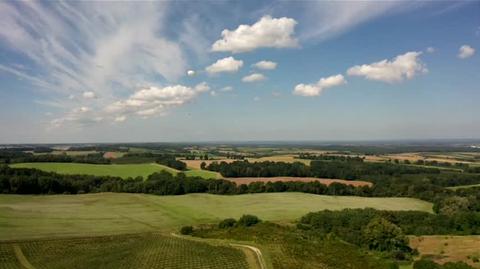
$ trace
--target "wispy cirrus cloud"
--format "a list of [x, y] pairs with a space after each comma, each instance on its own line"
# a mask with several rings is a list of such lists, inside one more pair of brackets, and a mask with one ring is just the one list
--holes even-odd
[[[94, 114], [107, 104], [125, 94], [146, 85], [155, 85], [160, 77], [164, 81], [175, 81], [186, 73], [186, 61], [180, 45], [162, 34], [167, 6], [162, 2], [127, 3], [103, 2], [50, 2], [30, 1], [14, 2], [0, 2], [0, 40], [3, 44], [2, 48], [17, 55], [17, 60], [29, 66], [28, 70], [19, 67], [18, 62], [2, 63], [0, 70], [26, 80], [48, 94], [48, 98], [57, 99], [64, 98], [64, 106], [72, 108], [61, 118], [73, 120], [83, 117], [83, 112], [74, 108], [77, 104], [92, 107], [88, 112]], [[71, 96], [84, 98], [67, 98]]]
[[423, 5], [423, 3], [406, 1], [306, 1], [300, 3], [301, 7], [301, 11], [303, 15], [300, 21], [302, 25], [299, 34], [300, 40], [305, 41], [313, 40], [322, 41], [339, 35], [352, 29], [357, 26], [385, 15], [400, 12]]

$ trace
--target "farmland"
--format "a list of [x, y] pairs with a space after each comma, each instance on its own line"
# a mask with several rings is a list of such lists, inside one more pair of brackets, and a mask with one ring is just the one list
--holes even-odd
[[176, 173], [176, 170], [159, 164], [125, 164], [119, 165], [113, 164], [109, 165], [74, 163], [19, 163], [19, 164], [10, 165], [15, 168], [34, 168], [50, 172], [55, 172], [61, 174], [82, 174], [100, 176], [112, 176], [124, 178], [141, 176], [145, 178], [149, 175], [156, 172], [165, 171]]
[[385, 210], [417, 210], [431, 212], [432, 207], [430, 203], [410, 198], [373, 198], [346, 196], [342, 197], [328, 196], [299, 193], [278, 193], [250, 194], [230, 196], [203, 194], [193, 194], [177, 196], [159, 196], [139, 194], [102, 193], [98, 194], [34, 196], [30, 195], [0, 195], [0, 239], [15, 239], [72, 236], [83, 236], [153, 231], [164, 231], [168, 232], [176, 230], [183, 225], [189, 225], [214, 222], [224, 218], [241, 216], [243, 214], [254, 214], [265, 220], [290, 222], [309, 212], [327, 209], [336, 210], [347, 208], [361, 208], [370, 207]]
[[[177, 269], [190, 268], [247, 269], [249, 266], [242, 250], [225, 245], [215, 245], [168, 236], [157, 233], [146, 233], [144, 234], [136, 234], [102, 237], [94, 237], [72, 238], [4, 243], [0, 243], [0, 269], [22, 268], [28, 265], [38, 269], [65, 268], [168, 268]], [[18, 263], [22, 260], [22, 266]], [[18, 256], [23, 258], [17, 260]]]
[[[75, 163], [39, 163], [20, 163], [11, 165], [11, 167], [18, 168], [34, 168], [49, 172], [55, 172], [61, 174], [81, 174], [99, 176], [112, 176], [126, 178], [132, 177], [133, 178], [140, 176], [145, 178], [155, 172], [166, 171], [173, 174], [177, 174], [179, 171], [163, 165], [151, 163], [139, 164], [112, 164], [108, 165]], [[201, 170], [188, 170], [183, 172], [188, 176], [196, 176], [206, 178], [219, 178], [219, 174], [214, 172]]]
[[[480, 176], [475, 168], [479, 155], [459, 152], [399, 152], [381, 151], [377, 154], [363, 153], [356, 149], [324, 150], [310, 148], [246, 147], [217, 148], [213, 145], [164, 148], [149, 145], [128, 147], [122, 146], [76, 148], [79, 154], [7, 152], [0, 158], [6, 165], [0, 167], [0, 199], [0, 258], [5, 268], [18, 268], [18, 261], [24, 261], [23, 267], [48, 268], [110, 268], [134, 267], [143, 268], [201, 268], [200, 263], [206, 268], [248, 268], [257, 263], [255, 254], [247, 248], [231, 248], [231, 243], [246, 244], [260, 249], [268, 268], [388, 268], [393, 262], [410, 268], [422, 258], [441, 263], [449, 261], [466, 261], [476, 267], [477, 254], [460, 247], [450, 248], [478, 233], [479, 214], [468, 210], [476, 208], [478, 198], [473, 187], [480, 183]], [[380, 250], [369, 244], [366, 230], [379, 226], [383, 229], [392, 229], [402, 245], [402, 237], [409, 236], [411, 246], [420, 250], [418, 255], [406, 245]], [[249, 228], [237, 225], [245, 214], [262, 220], [258, 227]], [[174, 237], [171, 233], [178, 233], [186, 227], [190, 227], [193, 237]], [[202, 259], [214, 254], [223, 260], [222, 265]], [[237, 224], [224, 229], [218, 224], [233, 219]], [[432, 242], [433, 235], [450, 239]], [[449, 164], [420, 160], [436, 160], [450, 160]], [[40, 170], [19, 170], [22, 166]], [[477, 248], [475, 239], [469, 248]], [[463, 160], [469, 165], [458, 165]], [[180, 171], [187, 176], [179, 176]]]
[[419, 237], [410, 237], [410, 243], [412, 247], [417, 248], [421, 256], [429, 257], [433, 260], [441, 264], [448, 262], [464, 261], [476, 268], [480, 268], [480, 262], [477, 261], [480, 257], [480, 236], [419, 236]]

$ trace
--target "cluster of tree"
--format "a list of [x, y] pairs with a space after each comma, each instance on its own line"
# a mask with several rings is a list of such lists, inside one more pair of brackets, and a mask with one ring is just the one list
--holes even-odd
[[163, 154], [148, 152], [142, 153], [128, 153], [119, 158], [112, 160], [113, 163], [121, 164], [132, 163], [144, 163], [155, 162], [160, 164], [165, 165], [178, 170], [186, 170], [186, 164], [183, 162], [176, 159], [175, 155], [171, 154]]
[[[480, 234], [480, 213], [468, 212], [464, 212], [453, 215], [431, 214], [425, 212], [415, 211], [379, 211], [372, 209], [348, 209], [341, 211], [331, 211], [327, 210], [319, 212], [310, 213], [302, 217], [300, 221], [297, 225], [298, 229], [307, 230], [324, 235], [331, 234], [353, 244], [373, 250], [390, 253], [397, 260], [407, 259], [413, 254], [417, 254], [408, 245], [408, 239], [404, 234], [427, 235], [449, 235], [453, 234], [462, 235]], [[445, 268], [443, 267], [430, 267], [433, 268]], [[418, 267], [421, 268], [431, 268], [429, 267]]]
[[246, 156], [242, 154], [238, 153], [228, 152], [226, 154], [225, 152], [222, 156], [228, 159], [243, 160], [247, 157]]
[[419, 167], [404, 165], [399, 165], [387, 163], [359, 162], [319, 161], [312, 161], [310, 164], [311, 174], [316, 177], [349, 179], [351, 180], [358, 179], [367, 179], [373, 176], [378, 175], [391, 177], [394, 176], [406, 174], [439, 174], [441, 170], [434, 168]]
[[55, 162], [72, 163], [70, 162], [79, 163], [104, 164], [109, 164], [110, 160], [103, 157], [103, 153], [92, 153], [85, 155], [78, 155], [56, 154], [40, 154], [36, 155], [31, 153], [14, 151], [0, 151], [0, 163], [12, 163], [35, 162]]
[[[217, 227], [220, 229], [225, 229], [237, 227], [250, 227], [262, 222], [261, 219], [254, 215], [250, 215], [246, 214], [248, 215], [243, 215], [237, 220], [233, 218], [228, 218], [223, 220], [218, 223]], [[193, 227], [191, 226], [184, 226], [180, 229], [180, 233], [184, 235], [191, 235], [195, 231]]]
[[327, 155], [321, 154], [319, 155], [307, 153], [300, 153], [299, 155], [299, 159], [318, 160], [336, 161], [353, 162], [363, 162], [364, 158], [358, 156], [354, 156], [336, 155]]
[[230, 163], [224, 162], [213, 162], [205, 167], [208, 170], [219, 172], [226, 177], [268, 177], [281, 176], [304, 177], [310, 176], [322, 178], [337, 178], [350, 180], [359, 179], [367, 179], [373, 175], [381, 175], [392, 176], [406, 174], [438, 174], [441, 170], [434, 168], [419, 167], [404, 165], [398, 165], [387, 163], [350, 162], [340, 161], [324, 161], [316, 160], [311, 162], [309, 166], [299, 162], [292, 163], [267, 161], [261, 162], [252, 162], [246, 161], [235, 161]]
[[404, 234], [423, 235], [446, 235], [450, 234], [461, 235], [472, 235], [480, 234], [480, 213], [476, 212], [463, 212], [452, 215], [432, 214], [426, 212], [414, 211], [381, 211], [373, 209], [347, 209], [340, 211], [331, 211], [327, 210], [318, 212], [309, 213], [301, 218], [298, 227], [302, 229], [311, 229], [325, 234], [332, 233], [340, 237], [349, 242], [359, 245], [364, 244], [365, 237], [362, 233], [363, 229], [372, 221], [378, 219], [384, 219], [400, 228]]
[[[441, 167], [454, 168], [465, 169], [469, 168], [469, 165], [467, 163], [463, 163], [457, 162], [458, 163], [444, 162], [439, 162], [435, 160], [431, 161], [425, 160], [418, 160], [413, 163], [417, 165], [437, 166]], [[408, 164], [412, 163], [410, 161], [406, 160], [405, 159], [404, 163]]]
[[37, 147], [33, 149], [33, 152], [36, 153], [49, 153], [53, 152], [53, 149], [48, 147]]
[[207, 154], [202, 154], [197, 156], [196, 154], [187, 154], [185, 157], [186, 160], [194, 160], [198, 159], [203, 160], [209, 160], [209, 155]]
[[250, 162], [247, 160], [243, 161], [236, 161], [229, 163], [223, 161], [219, 163], [214, 161], [205, 167], [208, 170], [219, 172], [223, 177], [267, 177], [282, 176], [305, 177], [310, 176], [310, 170], [308, 166], [299, 162], [292, 163], [278, 162], [267, 161], [261, 162]]

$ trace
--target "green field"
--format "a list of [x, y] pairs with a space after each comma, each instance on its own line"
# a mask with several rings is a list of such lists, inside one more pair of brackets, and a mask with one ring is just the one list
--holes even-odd
[[[27, 268], [45, 269], [66, 268], [135, 268], [206, 269], [245, 269], [249, 268], [244, 251], [224, 245], [215, 245], [163, 235], [156, 233], [142, 234], [99, 237], [75, 238], [4, 243], [0, 243], [0, 269]], [[21, 260], [23, 266], [19, 265]]]
[[150, 163], [148, 164], [124, 164], [120, 165], [114, 164], [107, 165], [97, 164], [71, 163], [42, 163], [21, 163], [10, 165], [14, 168], [34, 168], [50, 172], [55, 172], [61, 174], [82, 174], [100, 176], [114, 176], [124, 178], [141, 176], [145, 178], [149, 175], [156, 172], [165, 171], [172, 173], [177, 173], [177, 170], [162, 165]]
[[[9, 165], [14, 168], [34, 168], [50, 172], [55, 172], [61, 174], [80, 174], [100, 176], [114, 176], [124, 178], [132, 177], [133, 178], [140, 176], [146, 178], [153, 173], [163, 171], [167, 171], [173, 174], [177, 174], [180, 171], [163, 165], [153, 163], [137, 164], [109, 164], [105, 165], [99, 164], [71, 163], [35, 162], [37, 163], [20, 163]], [[213, 178], [221, 178], [220, 174], [215, 172], [203, 170], [189, 170], [184, 172], [188, 176], [196, 176], [208, 179]]]
[[153, 231], [162, 231], [169, 232], [177, 230], [180, 226], [213, 222], [229, 217], [237, 218], [244, 214], [254, 214], [265, 220], [284, 221], [292, 221], [309, 212], [327, 209], [336, 210], [347, 208], [360, 208], [369, 207], [386, 210], [411, 210], [432, 211], [432, 203], [410, 198], [375, 198], [344, 196], [328, 196], [300, 193], [271, 193], [236, 195], [193, 194], [177, 196], [160, 196], [141, 194], [107, 193], [99, 194], [34, 196], [36, 195], [0, 195], [0, 239], [19, 239], [70, 236], [83, 236], [113, 234]]

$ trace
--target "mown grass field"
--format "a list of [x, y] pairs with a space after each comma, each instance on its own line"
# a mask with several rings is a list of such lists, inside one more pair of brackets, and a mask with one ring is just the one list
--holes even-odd
[[165, 171], [176, 174], [177, 170], [161, 165], [152, 163], [144, 164], [124, 164], [120, 165], [114, 164], [107, 165], [97, 164], [71, 163], [42, 163], [20, 163], [11, 165], [11, 167], [18, 168], [34, 168], [50, 172], [55, 172], [61, 174], [82, 174], [100, 176], [112, 176], [124, 178], [141, 176], [145, 178], [156, 172]]
[[153, 231], [163, 231], [167, 232], [176, 231], [180, 226], [216, 222], [225, 218], [232, 217], [237, 218], [244, 214], [254, 214], [265, 220], [288, 222], [292, 221], [309, 212], [327, 209], [334, 210], [340, 210], [346, 208], [362, 208], [369, 207], [384, 210], [416, 210], [432, 212], [432, 203], [410, 198], [376, 198], [345, 196], [327, 196], [299, 193], [271, 193], [236, 195], [193, 194], [177, 196], [160, 196], [141, 194], [109, 193], [98, 194], [37, 196], [33, 195], [0, 195], [0, 239], [20, 239], [71, 236], [83, 236], [113, 234]]
[[243, 251], [226, 245], [215, 245], [163, 235], [156, 233], [142, 234], [98, 237], [75, 238], [18, 242], [0, 243], [0, 269], [27, 268], [26, 264], [36, 269], [77, 268], [120, 268], [143, 268], [198, 269], [245, 269], [249, 268], [245, 255]]

